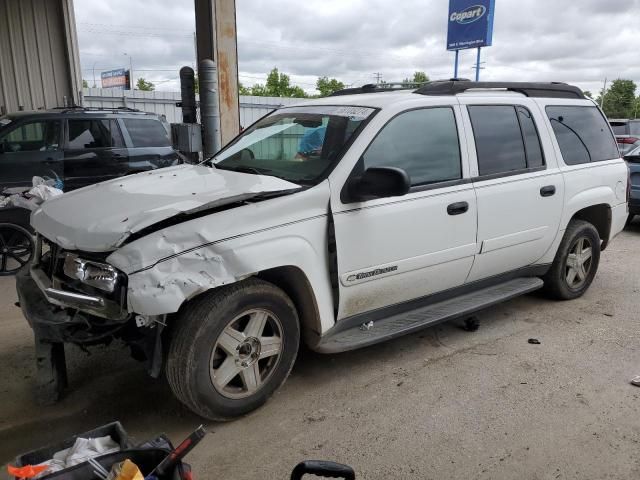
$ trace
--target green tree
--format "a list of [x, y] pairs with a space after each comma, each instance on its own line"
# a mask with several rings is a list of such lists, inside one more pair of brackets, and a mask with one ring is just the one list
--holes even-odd
[[143, 91], [152, 91], [156, 88], [155, 87], [153, 83], [149, 81], [146, 81], [143, 77], [139, 77], [136, 83], [136, 89]]
[[280, 73], [276, 67], [269, 74], [265, 85], [260, 84], [256, 84], [246, 90], [250, 91], [250, 95], [259, 96], [290, 97], [304, 98], [309, 97], [301, 87], [297, 86], [291, 85], [289, 76], [283, 73]]
[[631, 80], [621, 79], [617, 79], [612, 82], [611, 87], [605, 92], [601, 92], [598, 102], [602, 102], [602, 107], [606, 115], [610, 118], [628, 118], [633, 117], [636, 100], [635, 92], [637, 87], [635, 83]]
[[344, 89], [345, 87], [344, 83], [339, 81], [334, 78], [329, 79], [328, 77], [324, 76], [323, 77], [319, 77], [316, 83], [316, 89], [320, 92], [320, 96], [323, 97], [330, 95], [336, 91]]
[[584, 95], [589, 98], [593, 99], [593, 95], [591, 91], [586, 90], [582, 92], [584, 93]]
[[240, 81], [238, 84], [238, 89], [239, 95], [251, 95], [251, 88], [249, 87], [245, 87]]
[[82, 88], [89, 88], [88, 83], [84, 78], [82, 81]]
[[412, 79], [406, 78], [404, 79], [402, 83], [406, 84], [409, 86], [418, 86], [429, 81], [429, 78], [425, 72], [421, 71], [415, 71]]

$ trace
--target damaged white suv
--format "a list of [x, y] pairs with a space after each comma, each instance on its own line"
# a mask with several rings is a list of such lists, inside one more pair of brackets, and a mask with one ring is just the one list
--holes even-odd
[[367, 86], [301, 105], [279, 109], [257, 122], [210, 160], [200, 165], [184, 165], [116, 179], [63, 195], [47, 202], [31, 216], [38, 244], [34, 262], [16, 277], [20, 304], [35, 333], [40, 393], [54, 400], [66, 384], [64, 342], [89, 346], [118, 338], [130, 346], [134, 357], [147, 361], [150, 373], [156, 377], [163, 369], [176, 396], [196, 413], [211, 419], [230, 419], [259, 407], [283, 383], [292, 368], [301, 340], [318, 352], [332, 353], [363, 347], [476, 311], [544, 286], [555, 298], [570, 299], [583, 295], [595, 276], [602, 251], [627, 220], [628, 173], [608, 124], [598, 107], [575, 87], [563, 84], [443, 82], [411, 90], [389, 91]]

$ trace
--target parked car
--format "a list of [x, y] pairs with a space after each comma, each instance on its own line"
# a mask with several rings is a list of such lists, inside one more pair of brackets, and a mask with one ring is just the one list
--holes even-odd
[[640, 215], [640, 145], [633, 150], [627, 153], [624, 158], [628, 163], [630, 174], [630, 191], [628, 224], [632, 221], [636, 215]]
[[620, 151], [623, 156], [640, 145], [640, 119], [631, 120], [627, 119], [610, 119], [609, 122], [614, 132]]
[[57, 180], [57, 185], [66, 191], [126, 175], [181, 163], [177, 153], [171, 146], [168, 123], [160, 116], [129, 109], [100, 110], [89, 108], [65, 108], [42, 111], [18, 112], [0, 118], [0, 191], [7, 187], [31, 185], [32, 176], [40, 176]]
[[211, 419], [231, 419], [259, 407], [282, 385], [292, 368], [301, 340], [317, 352], [334, 353], [364, 347], [477, 311], [543, 287], [552, 297], [567, 300], [579, 297], [592, 285], [602, 251], [624, 227], [627, 216], [628, 171], [601, 110], [576, 87], [555, 83], [481, 83], [447, 80], [408, 90], [379, 92], [373, 85], [277, 110], [255, 123], [203, 165], [187, 165], [121, 178], [50, 200], [32, 215], [38, 245], [33, 266], [21, 270], [16, 277], [21, 308], [34, 329], [42, 391], [55, 397], [64, 385], [63, 341], [89, 345], [119, 338], [130, 344], [137, 357], [146, 358], [152, 376], [164, 370], [175, 395], [194, 412]]

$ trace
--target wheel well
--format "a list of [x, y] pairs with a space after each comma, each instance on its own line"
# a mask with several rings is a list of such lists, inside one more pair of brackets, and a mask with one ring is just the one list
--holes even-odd
[[597, 229], [600, 238], [603, 242], [601, 248], [603, 251], [606, 247], [610, 236], [611, 224], [611, 210], [609, 206], [605, 204], [597, 204], [580, 210], [573, 215], [572, 219], [579, 219], [591, 223]]
[[305, 274], [299, 268], [291, 266], [283, 266], [259, 272], [256, 277], [269, 282], [282, 289], [292, 300], [298, 312], [303, 332], [312, 333], [319, 336], [321, 330], [319, 312], [312, 288]]

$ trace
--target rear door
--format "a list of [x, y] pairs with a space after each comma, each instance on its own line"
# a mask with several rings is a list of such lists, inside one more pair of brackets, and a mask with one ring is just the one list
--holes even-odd
[[463, 284], [471, 268], [476, 248], [476, 202], [474, 190], [468, 179], [468, 165], [465, 144], [461, 149], [460, 140], [464, 140], [464, 131], [460, 125], [460, 110], [456, 104], [403, 111], [387, 121], [362, 154], [350, 178], [354, 178], [370, 167], [397, 167], [407, 171], [413, 188], [405, 196], [360, 201], [341, 200], [342, 185], [332, 184], [332, 206], [336, 240], [339, 289], [339, 319], [376, 309], [416, 299]]
[[122, 118], [120, 121], [123, 127], [128, 146], [129, 160], [127, 167], [129, 174], [178, 164], [177, 154], [172, 147], [168, 130], [158, 118], [151, 116], [140, 116], [136, 117]]
[[480, 103], [472, 98], [461, 97], [460, 102], [466, 105], [465, 111], [473, 137], [477, 164], [477, 175], [474, 179], [478, 205], [478, 237], [479, 251], [468, 278], [469, 282], [516, 270], [534, 263], [542, 257], [551, 245], [558, 231], [563, 207], [564, 181], [557, 164], [552, 145], [547, 135], [540, 135], [538, 131], [546, 125], [539, 108], [533, 101], [522, 99], [513, 103], [492, 102]]
[[32, 121], [25, 121], [9, 128], [0, 135], [0, 188], [23, 186], [31, 186], [33, 176], [39, 176], [48, 179], [55, 179], [57, 187], [62, 187], [61, 180], [63, 176], [61, 140], [61, 120], [34, 120]]
[[102, 118], [71, 118], [66, 121], [66, 139], [64, 153], [64, 173], [65, 189], [70, 190], [118, 177], [126, 173], [126, 167], [128, 160], [123, 138], [118, 125], [114, 119]]

